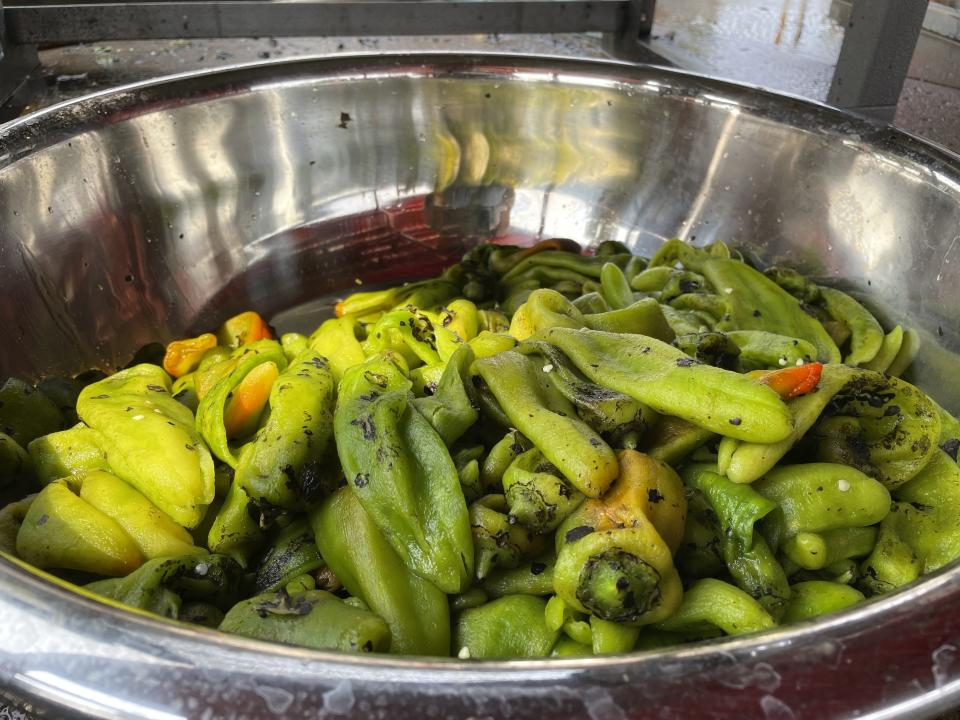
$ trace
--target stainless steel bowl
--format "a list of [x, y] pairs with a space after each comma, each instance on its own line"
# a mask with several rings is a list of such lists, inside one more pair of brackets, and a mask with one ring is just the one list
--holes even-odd
[[[925, 345], [913, 377], [955, 411], [960, 405], [952, 353], [960, 344], [960, 158], [909, 136], [808, 102], [679, 72], [614, 63], [506, 56], [432, 55], [328, 58], [266, 63], [137, 84], [48, 109], [0, 128], [0, 266], [2, 281], [0, 371], [28, 376], [121, 363], [144, 341], [172, 338], [252, 306], [271, 315], [356, 285], [426, 275], [479, 239], [567, 236], [588, 244], [615, 238], [644, 253], [674, 235], [699, 243], [725, 238], [766, 261], [786, 261], [862, 294], [885, 319], [908, 323], [922, 332]], [[951, 567], [900, 592], [812, 624], [658, 653], [590, 659], [469, 663], [428, 659], [346, 656], [264, 644], [171, 623], [78, 596], [8, 561], [0, 563], [0, 682], [4, 696], [53, 712], [141, 718], [209, 717], [508, 718], [747, 717], [792, 718], [924, 716], [943, 709], [960, 698], [960, 570]], [[281, 317], [285, 323], [308, 322], [324, 303]]]

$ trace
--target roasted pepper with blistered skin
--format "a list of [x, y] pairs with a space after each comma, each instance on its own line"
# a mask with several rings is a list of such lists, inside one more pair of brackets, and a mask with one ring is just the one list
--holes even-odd
[[553, 530], [585, 499], [543, 455], [536, 447], [518, 456], [507, 469], [502, 478], [503, 489], [509, 509], [509, 519], [536, 533], [542, 534]]
[[329, 466], [333, 451], [333, 413], [336, 400], [336, 382], [325, 359], [309, 350], [293, 361], [273, 384], [270, 394], [270, 414], [265, 424], [242, 450], [236, 468], [236, 479], [254, 501], [293, 510], [305, 510], [316, 504], [335, 481]]
[[545, 538], [531, 530], [510, 520], [509, 510], [505, 497], [501, 495], [488, 495], [472, 503], [469, 509], [471, 528], [474, 540], [476, 574], [477, 580], [484, 580], [494, 568], [516, 568], [524, 559], [534, 557], [543, 552]]
[[711, 431], [740, 439], [762, 442], [777, 442], [788, 436], [793, 428], [788, 408], [774, 391], [736, 373], [697, 363], [680, 350], [655, 339], [638, 335], [621, 335], [602, 332], [552, 328], [539, 334], [537, 338], [559, 347], [588, 379], [626, 394], [661, 413], [680, 417]]
[[929, 462], [938, 449], [941, 421], [937, 408], [926, 395], [905, 381], [868, 370], [860, 370], [834, 397], [811, 434], [819, 440], [817, 454], [819, 461], [847, 464], [875, 478], [892, 490], [909, 481]]
[[349, 370], [341, 382], [334, 422], [337, 449], [345, 477], [362, 504], [408, 567], [446, 592], [457, 593], [468, 584], [473, 574], [473, 543], [468, 515], [456, 468], [442, 438], [414, 406], [410, 382], [398, 356], [383, 353]]
[[558, 468], [572, 485], [589, 497], [596, 497], [603, 493], [617, 475], [616, 457], [605, 441], [585, 423], [577, 418], [573, 405], [560, 394], [542, 371], [529, 358], [514, 351], [507, 351], [494, 356], [477, 360], [475, 366], [513, 425], [535, 444], [549, 461]]
[[[659, 474], [670, 476], [667, 484], [679, 486], [679, 480], [669, 467], [633, 451], [624, 451], [621, 455], [622, 471], [619, 478], [602, 498], [586, 500], [558, 529], [556, 537], [557, 555], [554, 584], [557, 594], [571, 607], [610, 621], [639, 625], [657, 622], [670, 616], [679, 604], [682, 593], [680, 580], [672, 561], [671, 549], [646, 513], [651, 503], [651, 490], [660, 486]], [[682, 536], [686, 505], [682, 494], [675, 500], [678, 506], [660, 516], [660, 524], [668, 535]]]

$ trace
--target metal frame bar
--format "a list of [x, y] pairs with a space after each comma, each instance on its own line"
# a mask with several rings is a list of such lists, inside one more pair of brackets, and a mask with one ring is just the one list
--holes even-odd
[[[228, 0], [224, 2], [64, 2], [19, 4], [6, 6], [9, 37], [14, 43], [70, 43], [108, 40], [272, 36], [336, 36], [507, 33], [618, 32], [624, 26], [632, 0], [424, 0], [333, 0], [329, 2], [276, 2], [269, 0]], [[641, 0], [641, 4], [653, 4], [648, 0]]]
[[928, 0], [855, 0], [828, 96], [830, 104], [884, 120], [892, 120], [921, 31]]

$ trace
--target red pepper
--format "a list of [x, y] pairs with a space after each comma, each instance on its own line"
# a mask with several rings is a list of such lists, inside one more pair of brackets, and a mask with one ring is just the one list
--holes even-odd
[[777, 392], [784, 400], [800, 396], [808, 393], [815, 389], [819, 382], [824, 364], [818, 362], [814, 362], [797, 367], [793, 367], [750, 375]]

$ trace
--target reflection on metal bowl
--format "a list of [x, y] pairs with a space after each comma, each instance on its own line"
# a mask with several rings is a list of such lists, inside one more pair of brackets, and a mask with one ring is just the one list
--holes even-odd
[[[622, 64], [525, 57], [435, 55], [360, 57], [273, 62], [134, 85], [58, 106], [0, 128], [0, 257], [4, 296], [0, 316], [9, 341], [0, 345], [2, 373], [28, 376], [119, 364], [139, 345], [212, 325], [225, 316], [252, 306], [288, 325], [313, 322], [337, 293], [356, 286], [433, 274], [475, 242], [563, 236], [591, 245], [614, 238], [645, 254], [673, 235], [700, 244], [723, 238], [767, 262], [786, 262], [865, 297], [880, 317], [916, 327], [925, 342], [912, 376], [954, 411], [960, 409], [960, 385], [945, 381], [960, 340], [960, 159], [908, 136], [805, 102], [681, 73]], [[593, 718], [759, 715], [782, 718], [928, 714], [954, 703], [960, 688], [956, 641], [960, 628], [960, 569], [949, 568], [898, 593], [815, 623], [654, 654], [585, 659], [475, 663], [387, 657], [350, 657], [253, 642], [117, 609], [69, 592], [8, 561], [0, 560], [0, 693], [42, 708], [115, 717], [346, 716], [370, 718], [587, 716]]]

